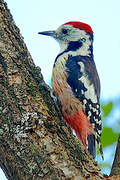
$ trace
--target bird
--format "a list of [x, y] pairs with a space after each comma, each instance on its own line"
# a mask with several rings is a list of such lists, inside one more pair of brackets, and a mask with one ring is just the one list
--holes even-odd
[[102, 131], [102, 126], [100, 106], [100, 90], [101, 88], [99, 76], [97, 71], [93, 53], [93, 46], [94, 34], [91, 26], [86, 23], [81, 22], [77, 21], [70, 21], [63, 24], [57, 28], [57, 30], [39, 32], [38, 34], [43, 35], [49, 36], [55, 39], [59, 43], [60, 47], [60, 51], [55, 59], [52, 72], [52, 87], [61, 105], [61, 109], [62, 115], [64, 120], [67, 124], [75, 133], [78, 138], [84, 146], [89, 152], [95, 160], [96, 154], [96, 148], [98, 144], [99, 151], [103, 159], [103, 152], [100, 138]]

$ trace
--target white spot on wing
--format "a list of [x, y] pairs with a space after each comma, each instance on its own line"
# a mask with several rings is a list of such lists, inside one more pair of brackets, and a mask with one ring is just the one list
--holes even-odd
[[88, 111], [88, 118], [90, 118], [92, 114], [91, 111]]
[[94, 108], [92, 108], [94, 113], [95, 111], [96, 113], [96, 109]]
[[95, 120], [96, 124], [101, 125], [101, 120], [100, 119], [96, 119], [94, 116], [94, 122]]
[[92, 105], [90, 104], [89, 103], [89, 108], [92, 109]]
[[100, 114], [99, 113], [97, 109], [96, 111], [96, 115]]
[[97, 104], [97, 108], [99, 109], [99, 104]]
[[87, 104], [87, 100], [85, 99], [83, 100], [84, 104]]
[[97, 130], [98, 134], [101, 135], [102, 130]]
[[85, 91], [81, 90], [81, 94], [84, 94], [84, 92]]

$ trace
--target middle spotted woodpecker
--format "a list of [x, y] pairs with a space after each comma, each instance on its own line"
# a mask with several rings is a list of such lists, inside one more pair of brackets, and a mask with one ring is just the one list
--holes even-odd
[[61, 104], [61, 110], [63, 118], [66, 122], [75, 132], [77, 136], [85, 147], [95, 159], [96, 154], [96, 142], [97, 142], [100, 152], [103, 158], [103, 154], [100, 139], [102, 128], [99, 99], [100, 99], [100, 82], [93, 56], [93, 31], [91, 27], [87, 24], [81, 22], [75, 21], [71, 21], [62, 25], [55, 31], [49, 31], [39, 32], [39, 34], [50, 36], [54, 38], [59, 42], [60, 46], [60, 52], [55, 59], [52, 76], [52, 85], [53, 89], [57, 96]]

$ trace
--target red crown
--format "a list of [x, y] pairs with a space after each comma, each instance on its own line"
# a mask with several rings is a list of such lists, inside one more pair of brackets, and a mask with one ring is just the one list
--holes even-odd
[[88, 25], [88, 24], [77, 21], [71, 21], [64, 24], [65, 25], [70, 25], [74, 27], [74, 28], [78, 28], [85, 31], [87, 33], [93, 33], [93, 31], [90, 25]]

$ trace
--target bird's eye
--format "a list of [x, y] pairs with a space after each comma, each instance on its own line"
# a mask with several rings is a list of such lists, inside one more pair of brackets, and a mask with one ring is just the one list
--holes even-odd
[[81, 41], [84, 42], [87, 40], [84, 38], [82, 38]]
[[62, 29], [62, 33], [65, 34], [69, 33], [68, 32], [66, 29]]

